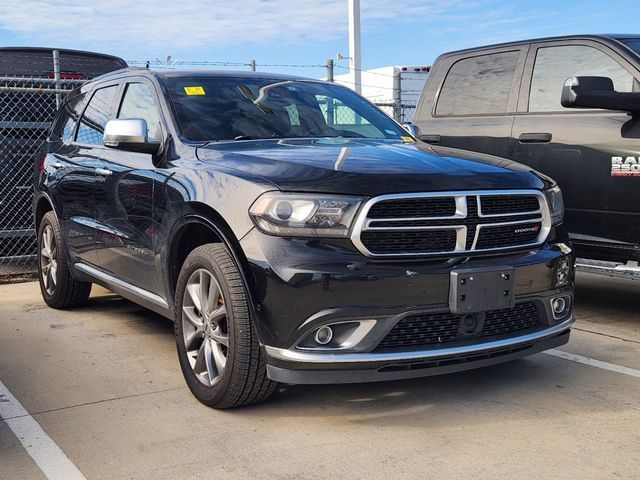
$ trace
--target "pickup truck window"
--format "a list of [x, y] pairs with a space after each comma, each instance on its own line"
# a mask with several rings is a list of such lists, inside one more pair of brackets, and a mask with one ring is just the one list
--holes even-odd
[[167, 78], [171, 99], [175, 106], [183, 134], [187, 139], [196, 141], [237, 140], [272, 138], [344, 137], [361, 138], [398, 139], [407, 133], [392, 120], [351, 90], [341, 86], [311, 81], [288, 80], [275, 82], [269, 79], [225, 78], [181, 78]]
[[445, 78], [436, 108], [436, 114], [442, 116], [493, 114], [506, 114], [509, 96], [516, 65], [520, 52], [520, 50], [472, 57], [460, 60], [453, 65]]
[[546, 112], [567, 110], [560, 103], [563, 85], [567, 78], [580, 75], [610, 77], [613, 81], [615, 90], [619, 92], [632, 92], [634, 80], [633, 75], [605, 53], [595, 48], [589, 46], [567, 45], [568, 46], [548, 47], [540, 48], [537, 52], [529, 96], [529, 112]]
[[81, 119], [76, 136], [76, 141], [79, 143], [93, 145], [102, 145], [104, 128], [109, 118], [110, 113], [119, 87], [113, 86], [97, 89], [88, 104]]

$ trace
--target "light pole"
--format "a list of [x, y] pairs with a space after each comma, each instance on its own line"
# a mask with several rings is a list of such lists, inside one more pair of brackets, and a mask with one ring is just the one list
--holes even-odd
[[361, 94], [361, 49], [360, 16], [360, 0], [348, 0], [349, 34], [350, 68], [351, 80], [353, 82], [356, 93]]

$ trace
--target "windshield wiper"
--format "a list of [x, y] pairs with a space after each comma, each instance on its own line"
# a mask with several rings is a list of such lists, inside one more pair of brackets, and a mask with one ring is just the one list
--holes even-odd
[[243, 135], [239, 135], [233, 138], [234, 141], [247, 140], [267, 140], [280, 139], [289, 138], [287, 137], [278, 135], [268, 136], [261, 136]]

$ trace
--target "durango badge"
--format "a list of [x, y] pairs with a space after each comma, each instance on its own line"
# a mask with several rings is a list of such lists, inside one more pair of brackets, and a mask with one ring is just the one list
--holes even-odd
[[517, 227], [514, 231], [515, 234], [521, 233], [532, 232], [538, 232], [540, 229], [540, 225], [532, 225], [534, 226], [530, 226], [518, 228]]
[[611, 158], [611, 176], [640, 176], [640, 157], [627, 156], [627, 157], [615, 156]]

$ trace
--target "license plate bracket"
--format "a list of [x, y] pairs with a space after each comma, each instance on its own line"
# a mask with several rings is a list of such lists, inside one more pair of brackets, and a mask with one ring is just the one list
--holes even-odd
[[510, 267], [504, 268], [480, 269], [465, 269], [455, 270], [450, 273], [449, 306], [452, 313], [457, 314], [475, 313], [501, 309], [513, 308], [515, 304], [514, 285], [514, 269]]

